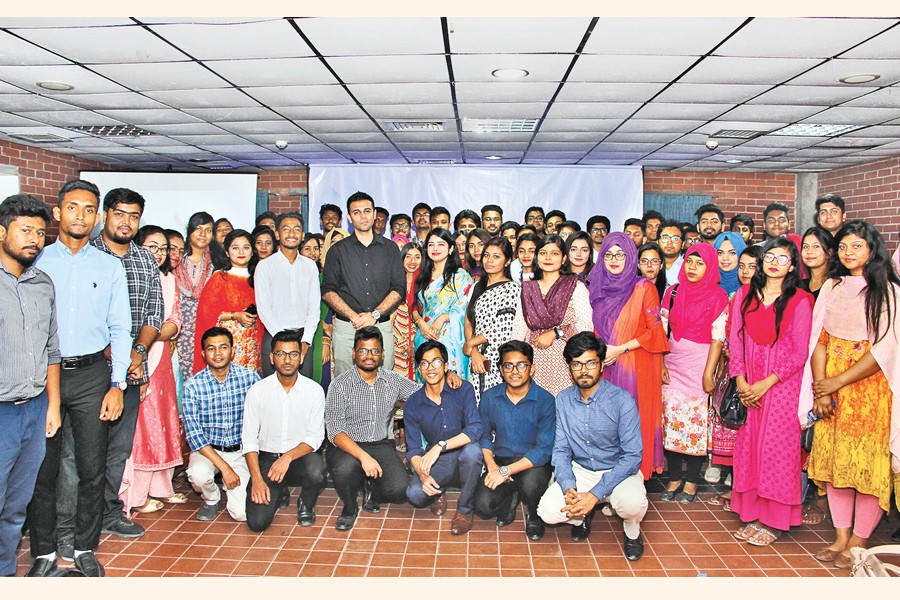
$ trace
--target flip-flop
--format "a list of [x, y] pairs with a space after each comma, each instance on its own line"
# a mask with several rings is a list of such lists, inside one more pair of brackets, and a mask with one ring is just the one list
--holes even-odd
[[183, 493], [178, 492], [167, 498], [158, 498], [161, 502], [169, 504], [185, 504], [188, 500], [187, 496]]
[[802, 523], [805, 525], [817, 525], [826, 519], [825, 511], [818, 508], [808, 507], [803, 511], [802, 518]]
[[161, 501], [150, 498], [145, 505], [133, 509], [134, 511], [142, 514], [146, 514], [156, 512], [162, 509], [164, 505]]
[[752, 522], [742, 527], [732, 534], [737, 540], [742, 541], [747, 541], [751, 537], [757, 532], [759, 527], [756, 522]]
[[[755, 534], [746, 540], [748, 544], [759, 547], [764, 547], [769, 546], [776, 541], [782, 536], [782, 532], [779, 529], [774, 531], [768, 528], [757, 526], [757, 530]], [[759, 536], [768, 536], [760, 540]]]

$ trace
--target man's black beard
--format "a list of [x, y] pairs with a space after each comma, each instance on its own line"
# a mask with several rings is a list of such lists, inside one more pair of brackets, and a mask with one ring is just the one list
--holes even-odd
[[90, 236], [91, 231], [89, 230], [84, 233], [74, 233], [69, 231], [65, 231], [66, 234], [73, 239], [80, 240]]
[[14, 252], [4, 244], [4, 252], [12, 258], [25, 269], [31, 266], [35, 261], [39, 253], [34, 256], [33, 258], [24, 256]]
[[127, 237], [123, 237], [113, 233], [108, 234], [110, 239], [115, 243], [125, 245], [130, 244], [134, 237], [134, 235]]
[[380, 367], [380, 363], [376, 363], [374, 367], [375, 368], [368, 368], [364, 366], [361, 364], [356, 365], [359, 370], [369, 373], [377, 371]]

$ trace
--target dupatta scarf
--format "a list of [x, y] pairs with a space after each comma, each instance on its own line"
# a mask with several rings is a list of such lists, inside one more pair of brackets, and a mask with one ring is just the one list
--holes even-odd
[[[638, 253], [633, 240], [623, 232], [614, 232], [607, 235], [600, 247], [598, 263], [591, 271], [587, 278], [589, 283], [590, 301], [593, 311], [593, 322], [596, 333], [606, 342], [612, 340], [616, 322], [623, 308], [630, 298], [636, 285], [643, 279], [638, 273]], [[625, 263], [622, 271], [616, 274], [610, 273], [603, 262], [603, 256], [614, 246], [619, 246], [625, 254]]]
[[573, 274], [560, 274], [559, 278], [552, 286], [545, 296], [542, 296], [538, 280], [525, 281], [522, 286], [522, 307], [524, 319], [530, 330], [535, 331], [547, 330], [560, 325], [562, 323], [579, 278]]
[[[674, 340], [686, 339], [701, 344], [710, 344], [712, 340], [711, 333], [712, 324], [721, 314], [728, 302], [728, 295], [719, 285], [718, 253], [712, 245], [705, 243], [699, 243], [692, 246], [687, 252], [678, 276], [679, 284], [678, 291], [669, 315], [669, 322]], [[697, 254], [707, 266], [704, 276], [697, 282], [689, 282], [685, 270], [688, 257]]]

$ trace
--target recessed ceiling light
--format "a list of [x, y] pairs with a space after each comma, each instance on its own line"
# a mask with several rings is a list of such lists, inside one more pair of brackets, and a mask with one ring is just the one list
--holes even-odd
[[502, 159], [502, 157], [497, 155], [490, 155], [483, 157], [488, 160], [498, 160]]
[[729, 164], [739, 164], [743, 162], [742, 160], [738, 159], [729, 159], [725, 161], [725, 162]]
[[510, 133], [525, 133], [534, 131], [538, 123], [539, 119], [513, 119], [509, 118], [497, 119], [476, 119], [462, 118], [462, 132]]
[[870, 82], [876, 80], [880, 78], [880, 74], [857, 74], [841, 78], [839, 81], [846, 84], [861, 84]]
[[41, 88], [52, 91], [69, 91], [74, 89], [74, 86], [63, 82], [46, 81], [44, 82], [38, 82], [36, 85]]
[[821, 124], [803, 123], [797, 123], [772, 132], [768, 135], [779, 136], [818, 137], [832, 137], [844, 134], [865, 127], [864, 125]]
[[492, 75], [497, 78], [506, 79], [510, 79], [523, 78], [529, 75], [528, 71], [523, 69], [507, 68], [502, 69], [497, 69], [492, 72]]

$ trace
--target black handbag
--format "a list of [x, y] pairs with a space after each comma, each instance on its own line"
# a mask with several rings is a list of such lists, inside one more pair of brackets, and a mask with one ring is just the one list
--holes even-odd
[[806, 452], [811, 452], [814, 436], [815, 424], [814, 424], [801, 432], [801, 448]]
[[735, 378], [731, 378], [724, 390], [719, 410], [719, 416], [725, 426], [735, 430], [746, 422], [747, 414], [747, 407], [744, 405], [739, 397]]

